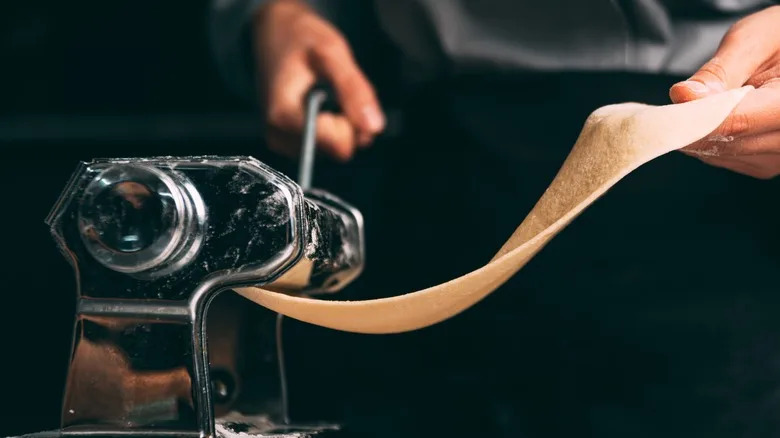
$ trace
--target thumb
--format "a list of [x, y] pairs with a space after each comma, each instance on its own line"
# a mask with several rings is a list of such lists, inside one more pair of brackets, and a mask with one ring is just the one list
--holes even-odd
[[[731, 89], [743, 86], [762, 64], [774, 54], [776, 44], [775, 39], [766, 33], [766, 16], [759, 13], [748, 17], [733, 26], [724, 37], [714, 56], [706, 63], [688, 80], [675, 84], [670, 90], [670, 97], [675, 104], [697, 99]], [[772, 26], [778, 26], [773, 22]]]

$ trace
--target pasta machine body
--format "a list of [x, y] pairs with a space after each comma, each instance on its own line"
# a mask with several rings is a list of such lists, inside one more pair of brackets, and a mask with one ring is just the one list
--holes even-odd
[[[275, 331], [277, 316], [232, 293], [221, 293], [237, 287], [258, 286], [288, 293], [317, 294], [336, 292], [360, 274], [364, 258], [362, 217], [358, 211], [331, 194], [313, 189], [305, 191], [290, 179], [251, 157], [155, 157], [151, 158], [101, 159], [79, 165], [46, 221], [59, 247], [76, 275], [77, 311], [59, 430], [36, 435], [57, 436], [155, 436], [208, 437], [220, 435], [220, 431], [278, 433], [291, 430], [287, 425]], [[306, 430], [328, 434], [331, 427], [319, 426]]]

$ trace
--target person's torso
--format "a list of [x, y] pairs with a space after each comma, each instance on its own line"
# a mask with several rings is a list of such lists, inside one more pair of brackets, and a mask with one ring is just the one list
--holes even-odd
[[770, 0], [445, 0], [374, 0], [375, 10], [382, 29], [403, 54], [407, 71], [415, 78], [422, 79], [448, 75], [491, 72], [596, 71], [621, 71], [653, 73], [687, 74], [692, 72], [712, 55], [723, 35], [736, 20], [751, 12], [772, 4]]

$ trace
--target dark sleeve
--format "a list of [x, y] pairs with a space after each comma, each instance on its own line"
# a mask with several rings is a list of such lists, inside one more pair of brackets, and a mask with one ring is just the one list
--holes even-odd
[[[218, 69], [222, 78], [231, 91], [246, 99], [255, 100], [256, 90], [252, 41], [252, 18], [259, 7], [271, 0], [212, 0], [209, 19], [209, 40], [212, 53]], [[371, 3], [366, 0], [353, 1], [333, 0], [308, 0], [307, 3], [322, 16], [349, 34], [349, 29], [354, 27], [359, 16], [356, 12]]]
[[252, 51], [251, 28], [252, 18], [256, 10], [268, 0], [212, 0], [209, 17], [209, 43], [218, 70], [225, 83], [230, 90], [243, 98], [254, 100], [255, 96], [254, 65]]

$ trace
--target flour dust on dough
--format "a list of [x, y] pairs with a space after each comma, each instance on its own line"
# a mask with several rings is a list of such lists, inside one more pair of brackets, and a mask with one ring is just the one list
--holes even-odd
[[531, 211], [490, 262], [481, 268], [442, 284], [418, 291], [388, 298], [360, 301], [328, 301], [290, 295], [254, 287], [236, 289], [237, 293], [258, 304], [295, 319], [341, 331], [376, 334], [406, 332], [435, 324], [451, 317], [474, 305], [514, 275], [558, 233], [585, 209], [622, 178], [643, 164], [666, 153], [682, 148], [712, 133], [726, 118], [752, 87], [745, 87], [691, 102], [662, 106], [627, 103], [605, 106], [593, 112], [586, 121], [577, 141], [555, 178]]

